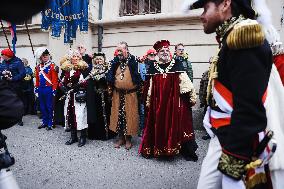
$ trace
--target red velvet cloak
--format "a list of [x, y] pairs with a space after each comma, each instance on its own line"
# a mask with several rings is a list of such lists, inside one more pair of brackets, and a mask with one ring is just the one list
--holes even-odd
[[145, 156], [148, 157], [152, 156], [156, 157], [163, 156], [170, 156], [178, 154], [182, 143], [190, 140], [194, 139], [194, 135], [192, 125], [192, 113], [188, 94], [180, 94], [180, 89], [179, 85], [180, 81], [179, 76], [180, 73], [176, 72], [177, 73], [170, 73], [166, 74], [166, 78], [161, 74], [156, 74], [152, 76], [152, 88], [151, 92], [150, 105], [147, 109], [146, 113], [145, 126], [142, 141], [140, 147], [140, 153]]

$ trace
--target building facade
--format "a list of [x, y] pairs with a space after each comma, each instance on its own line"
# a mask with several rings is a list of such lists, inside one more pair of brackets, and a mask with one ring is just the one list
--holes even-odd
[[[204, 34], [202, 25], [199, 18], [202, 10], [196, 10], [192, 11], [188, 14], [181, 13], [182, 0], [90, 0], [89, 9], [89, 30], [87, 34], [81, 34], [78, 30], [77, 37], [73, 45], [84, 44], [87, 49], [87, 53], [91, 54], [101, 48], [106, 55], [108, 59], [112, 59], [116, 45], [121, 41], [126, 41], [129, 45], [130, 52], [134, 55], [141, 56], [158, 40], [167, 39], [171, 42], [173, 52], [175, 44], [183, 43], [191, 61], [193, 66], [194, 76], [194, 84], [198, 92], [200, 81], [202, 74], [208, 67], [209, 58], [215, 54], [217, 47], [214, 34], [210, 35]], [[66, 54], [70, 46], [63, 43], [63, 33], [61, 38], [57, 39], [52, 38], [49, 32], [44, 32], [40, 30], [41, 16], [40, 14], [33, 17], [28, 25], [31, 36], [31, 40], [35, 49], [39, 47], [46, 47], [50, 49], [54, 61], [58, 64], [61, 57]], [[17, 33], [18, 39], [16, 48], [18, 57], [24, 57], [28, 59], [33, 68], [35, 64], [26, 29], [22, 24], [17, 27]], [[267, 1], [271, 10], [274, 24], [281, 35], [281, 39], [284, 39], [284, 31], [281, 25], [281, 17], [283, 12], [284, 0]], [[1, 39], [0, 49], [7, 47], [4, 37], [1, 32], [0, 41]]]

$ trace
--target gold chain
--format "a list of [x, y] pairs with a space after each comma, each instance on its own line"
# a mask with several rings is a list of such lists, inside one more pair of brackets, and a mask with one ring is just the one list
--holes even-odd
[[168, 65], [166, 69], [162, 69], [159, 65], [158, 63], [154, 63], [154, 66], [161, 74], [168, 73], [173, 66], [174, 66], [175, 62], [175, 61], [173, 58], [172, 60], [169, 65]]

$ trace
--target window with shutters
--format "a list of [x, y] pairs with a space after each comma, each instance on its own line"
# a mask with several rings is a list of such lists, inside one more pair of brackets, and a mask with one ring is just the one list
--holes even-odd
[[126, 16], [139, 15], [150, 14], [154, 14], [161, 13], [161, 0], [121, 0], [120, 16]]

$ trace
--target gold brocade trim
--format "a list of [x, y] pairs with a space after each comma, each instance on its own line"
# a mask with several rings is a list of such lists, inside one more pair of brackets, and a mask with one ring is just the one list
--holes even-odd
[[258, 21], [247, 19], [235, 25], [233, 30], [231, 31], [226, 40], [227, 44], [230, 49], [240, 49], [251, 48], [259, 46], [263, 44], [265, 39], [265, 36], [263, 31], [261, 25], [256, 22]]
[[[146, 156], [149, 156], [154, 155], [154, 157], [164, 156], [171, 156], [176, 155], [180, 153], [181, 146], [181, 142], [179, 142], [175, 148], [169, 148], [165, 147], [161, 149], [157, 148], [156, 146], [152, 147], [142, 147], [141, 153]], [[185, 131], [184, 134], [184, 139], [192, 139], [190, 138], [194, 136], [194, 133], [189, 133], [188, 135]]]
[[217, 51], [216, 55], [213, 57], [209, 68], [208, 74], [208, 78], [207, 93], [206, 98], [207, 104], [213, 106], [215, 105], [213, 101], [213, 94], [214, 80], [218, 78], [217, 66], [219, 59], [219, 57], [220, 47]]
[[178, 146], [175, 148], [169, 148], [165, 147], [162, 149], [160, 149], [156, 147], [154, 147], [154, 157], [166, 155], [175, 155], [179, 154], [180, 148], [181, 150], [181, 146], [179, 143]]
[[245, 185], [246, 185], [246, 189], [253, 189], [256, 185], [260, 184], [264, 184], [268, 182], [267, 181], [266, 174], [264, 173], [258, 173], [254, 175], [246, 180]]
[[243, 15], [238, 16], [240, 17], [232, 17], [228, 20], [226, 21], [222, 24], [216, 29], [216, 34], [220, 37], [220, 41], [222, 41], [225, 35], [237, 24], [245, 19]]
[[185, 131], [184, 133], [184, 138], [189, 138], [193, 137], [194, 133], [189, 133], [188, 135]]
[[142, 154], [150, 157], [153, 153], [154, 157], [165, 156], [163, 155], [170, 156], [179, 154], [179, 150], [181, 149], [181, 145], [179, 144], [178, 143], [178, 147], [174, 148], [168, 148], [166, 147], [162, 149], [160, 149], [155, 146], [153, 147], [155, 148], [144, 148], [143, 146], [142, 150]]
[[143, 148], [142, 150], [143, 152], [142, 153], [148, 156], [152, 155], [151, 154], [151, 148]]
[[237, 159], [237, 158], [224, 153], [222, 153], [222, 154], [219, 161], [218, 168], [222, 173], [238, 180], [240, 180], [243, 176], [245, 173], [245, 161], [243, 160]]

